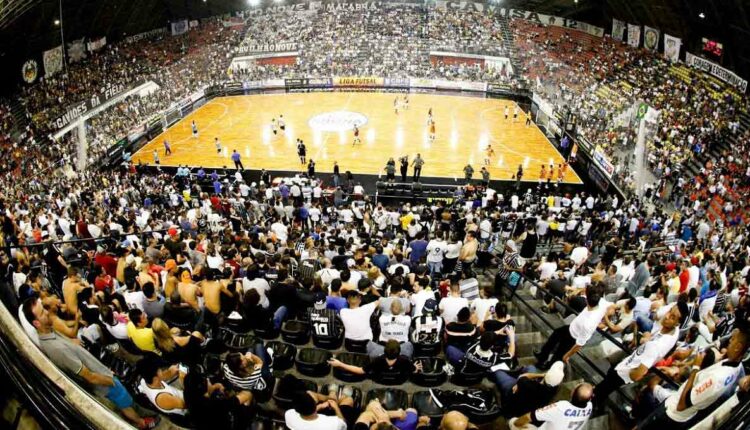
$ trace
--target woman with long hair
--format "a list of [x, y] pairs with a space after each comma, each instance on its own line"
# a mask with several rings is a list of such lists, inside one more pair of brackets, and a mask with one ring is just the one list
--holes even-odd
[[187, 333], [183, 333], [178, 329], [171, 329], [165, 321], [160, 318], [155, 318], [152, 323], [155, 344], [161, 352], [164, 359], [171, 363], [181, 363], [185, 365], [197, 364], [201, 359], [201, 345], [204, 340], [203, 335], [199, 332]]

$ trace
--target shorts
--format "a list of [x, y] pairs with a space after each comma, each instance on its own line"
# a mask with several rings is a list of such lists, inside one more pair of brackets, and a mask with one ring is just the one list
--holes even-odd
[[393, 425], [400, 430], [415, 430], [417, 426], [418, 422], [418, 415], [414, 411], [410, 410], [406, 412], [406, 418], [402, 420], [398, 419], [392, 421]]
[[113, 402], [116, 408], [120, 410], [128, 408], [133, 405], [133, 399], [126, 389], [121, 383], [117, 377], [113, 377], [114, 386], [110, 387], [109, 391], [106, 396], [107, 399]]
[[280, 128], [283, 132], [285, 129], [285, 125], [281, 125], [283, 126], [280, 126]]

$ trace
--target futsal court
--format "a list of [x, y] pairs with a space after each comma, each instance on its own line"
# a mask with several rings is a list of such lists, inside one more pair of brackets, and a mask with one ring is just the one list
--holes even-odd
[[[384, 168], [390, 156], [396, 160], [398, 178], [398, 157], [408, 155], [410, 163], [418, 152], [425, 161], [422, 177], [463, 178], [463, 168], [468, 162], [475, 170], [474, 179], [481, 179], [480, 170], [487, 157], [489, 144], [494, 150], [488, 165], [492, 180], [511, 180], [521, 164], [524, 170], [523, 181], [538, 181], [542, 165], [555, 164], [554, 182], [557, 178], [557, 166], [565, 160], [534, 124], [527, 126], [525, 113], [520, 108], [518, 118], [513, 121], [514, 102], [508, 100], [446, 95], [409, 94], [408, 109], [403, 100], [405, 94], [352, 92], [315, 92], [233, 96], [213, 99], [178, 122], [140, 149], [132, 158], [137, 163], [154, 164], [153, 150], [158, 150], [161, 166], [184, 165], [209, 168], [233, 167], [231, 156], [233, 150], [239, 151], [245, 169], [265, 169], [273, 171], [307, 171], [298, 158], [296, 138], [302, 139], [307, 149], [307, 158], [316, 161], [316, 173], [331, 173], [334, 161], [338, 162], [342, 174], [348, 170], [356, 174], [385, 175]], [[562, 183], [577, 184], [583, 183], [571, 168], [567, 168]], [[286, 125], [285, 131], [272, 132], [272, 119], [279, 120], [281, 114]], [[435, 125], [435, 139], [431, 142], [428, 112], [431, 108]], [[353, 127], [355, 123], [359, 126], [361, 143], [354, 145]], [[166, 156], [163, 142], [167, 139], [173, 154]], [[193, 137], [190, 121], [195, 121], [199, 136]], [[214, 137], [220, 139], [221, 151], [217, 152]], [[509, 119], [504, 119], [506, 105], [509, 111]]]

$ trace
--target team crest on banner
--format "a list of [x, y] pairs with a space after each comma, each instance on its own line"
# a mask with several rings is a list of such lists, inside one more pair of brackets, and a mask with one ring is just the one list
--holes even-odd
[[656, 50], [658, 46], [660, 33], [659, 30], [646, 26], [644, 26], [644, 48], [652, 51]]
[[77, 62], [83, 60], [86, 56], [86, 50], [83, 38], [72, 42], [68, 44], [68, 57], [70, 62]]
[[664, 38], [664, 57], [674, 62], [679, 60], [679, 55], [681, 47], [681, 39], [673, 36], [671, 36], [665, 33]]
[[171, 25], [171, 33], [173, 36], [180, 35], [186, 33], [189, 29], [189, 24], [187, 20], [179, 20], [181, 21], [172, 22]]
[[637, 25], [628, 24], [628, 45], [635, 47], [639, 47], [640, 43], [641, 27]]
[[621, 42], [624, 41], [625, 36], [626, 26], [625, 22], [613, 18], [612, 27], [612, 38]]
[[63, 66], [63, 49], [62, 45], [55, 48], [48, 50], [43, 53], [43, 59], [45, 72], [45, 76], [50, 76], [62, 70]]
[[38, 66], [37, 61], [31, 59], [27, 61], [22, 65], [22, 74], [23, 80], [27, 83], [31, 84], [31, 83], [35, 82], [38, 76]]

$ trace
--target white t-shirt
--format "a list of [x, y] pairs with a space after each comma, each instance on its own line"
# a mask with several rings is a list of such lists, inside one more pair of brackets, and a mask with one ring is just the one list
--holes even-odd
[[430, 240], [427, 246], [427, 254], [426, 261], [435, 263], [443, 261], [443, 257], [448, 243], [443, 240], [438, 240], [434, 239]]
[[316, 420], [306, 420], [301, 417], [300, 414], [293, 409], [285, 411], [285, 425], [291, 430], [346, 430], [347, 428], [346, 423], [341, 419], [335, 416], [330, 416], [318, 414]]
[[264, 308], [268, 308], [269, 304], [270, 304], [266, 294], [270, 289], [270, 285], [266, 280], [262, 278], [258, 278], [251, 280], [243, 277], [243, 293], [246, 293], [248, 290], [253, 289], [257, 291], [260, 297], [259, 304]]
[[381, 330], [379, 341], [384, 342], [390, 340], [395, 340], [401, 343], [408, 341], [409, 330], [411, 323], [411, 319], [408, 315], [396, 315], [398, 316], [390, 315], [382, 315], [379, 319]]
[[287, 226], [279, 222], [276, 222], [271, 225], [271, 229], [278, 239], [282, 243], [287, 241], [288, 235], [288, 230]]
[[666, 414], [673, 420], [679, 422], [687, 422], [701, 410], [710, 406], [721, 397], [735, 390], [738, 382], [745, 374], [743, 365], [733, 366], [725, 365], [726, 360], [722, 360], [709, 367], [698, 372], [695, 377], [690, 396], [691, 406], [682, 411], [677, 411], [677, 406], [685, 387], [685, 383], [665, 401]]
[[458, 312], [463, 308], [468, 306], [469, 304], [467, 299], [462, 297], [446, 297], [440, 301], [439, 306], [440, 311], [443, 318], [446, 324], [456, 321]]
[[454, 258], [458, 258], [462, 246], [462, 242], [460, 240], [459, 242], [451, 244], [447, 244], [446, 247], [445, 258], [453, 259]]
[[340, 272], [333, 268], [323, 268], [316, 273], [321, 277], [321, 280], [324, 286], [329, 286], [332, 280], [340, 278]]
[[422, 314], [422, 310], [426, 301], [431, 298], [435, 298], [434, 294], [431, 290], [427, 290], [423, 289], [418, 292], [411, 295], [412, 313], [412, 317], [421, 316]]
[[540, 273], [540, 280], [546, 280], [551, 279], [557, 270], [557, 263], [545, 261], [539, 265], [538, 269]]
[[601, 321], [610, 303], [603, 298], [599, 302], [596, 308], [592, 310], [587, 307], [572, 321], [569, 327], [569, 331], [571, 335], [576, 341], [576, 345], [580, 346], [584, 346], [594, 333], [598, 325]]
[[340, 316], [344, 326], [346, 338], [352, 340], [373, 340], [373, 335], [370, 324], [370, 318], [377, 306], [377, 302], [373, 302], [354, 309], [341, 309]]
[[489, 312], [490, 319], [494, 313], [494, 308], [498, 302], [498, 298], [479, 298], [472, 301], [471, 305], [471, 309], [477, 317], [477, 326], [481, 326]]
[[618, 375], [627, 383], [633, 382], [629, 376], [630, 371], [643, 365], [650, 369], [657, 361], [662, 359], [672, 348], [675, 344], [679, 335], [679, 331], [675, 327], [670, 334], [664, 334], [660, 332], [653, 335], [651, 339], [637, 348], [633, 353], [618, 364], [615, 369]]
[[577, 247], [571, 252], [570, 259], [572, 261], [578, 266], [582, 265], [587, 259], [589, 254], [589, 250], [585, 247]]
[[591, 415], [593, 407], [591, 402], [588, 402], [585, 408], [579, 408], [573, 405], [568, 401], [562, 400], [536, 410], [532, 413], [532, 418], [537, 421], [543, 421], [542, 425], [538, 427], [541, 430], [558, 430], [581, 429]]

